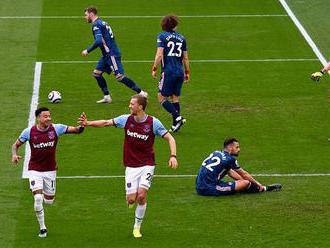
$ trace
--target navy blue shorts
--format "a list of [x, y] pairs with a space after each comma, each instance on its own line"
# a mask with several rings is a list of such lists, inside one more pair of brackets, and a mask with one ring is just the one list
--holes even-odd
[[196, 187], [196, 190], [198, 194], [206, 196], [221, 196], [234, 194], [236, 192], [235, 189], [235, 182], [226, 182], [221, 180], [215, 185], [203, 185], [203, 187]]
[[184, 80], [184, 75], [172, 75], [168, 73], [164, 73], [164, 71], [161, 76], [161, 77], [158, 88], [161, 95], [166, 97], [174, 95], [179, 96], [180, 96], [181, 92], [181, 90]]
[[97, 70], [108, 73], [109, 74], [113, 71], [116, 77], [119, 74], [124, 75], [124, 70], [121, 61], [121, 57], [109, 56], [102, 56], [99, 60], [96, 66], [96, 70]]

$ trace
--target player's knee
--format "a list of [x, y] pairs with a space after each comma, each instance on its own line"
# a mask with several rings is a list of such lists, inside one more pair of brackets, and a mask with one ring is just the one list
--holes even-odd
[[34, 197], [34, 210], [37, 211], [43, 210], [42, 209], [43, 195], [41, 194], [35, 194]]
[[139, 194], [137, 198], [137, 200], [138, 204], [142, 205], [146, 203], [146, 194], [142, 193], [143, 194]]
[[121, 82], [125, 76], [126, 75], [121, 74], [117, 74], [116, 76], [116, 80], [119, 82]]
[[236, 190], [237, 191], [239, 191], [247, 189], [250, 184], [251, 183], [247, 180], [240, 180], [236, 181], [235, 191]]
[[135, 203], [135, 199], [131, 198], [128, 198], [127, 201], [128, 204], [134, 204]]
[[101, 77], [102, 76], [102, 72], [98, 70], [94, 70], [92, 74], [93, 77]]
[[55, 198], [48, 199], [44, 198], [44, 203], [48, 205], [52, 205], [54, 202]]
[[158, 92], [157, 98], [160, 104], [161, 103], [162, 104], [165, 100], [166, 102], [166, 97], [163, 96], [159, 93]]

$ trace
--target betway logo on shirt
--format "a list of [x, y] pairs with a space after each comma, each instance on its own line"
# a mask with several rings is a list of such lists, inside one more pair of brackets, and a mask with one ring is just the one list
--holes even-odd
[[135, 138], [141, 139], [145, 141], [148, 139], [149, 135], [140, 134], [136, 132], [130, 132], [127, 128], [127, 135]]
[[37, 148], [37, 149], [41, 148], [52, 147], [54, 146], [54, 141], [49, 141], [51, 142], [44, 142], [36, 144], [33, 143], [33, 148]]

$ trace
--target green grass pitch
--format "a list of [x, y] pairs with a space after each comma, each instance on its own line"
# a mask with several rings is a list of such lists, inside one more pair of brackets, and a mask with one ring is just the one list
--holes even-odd
[[[142, 227], [143, 238], [135, 241], [131, 234], [135, 214], [126, 207], [123, 178], [58, 179], [55, 205], [44, 207], [49, 236], [41, 241], [37, 236], [38, 225], [33, 212], [33, 202], [26, 180], [21, 179], [22, 165], [13, 169], [10, 163], [10, 146], [26, 126], [30, 107], [35, 62], [42, 61], [42, 67], [39, 105], [51, 107], [53, 122], [75, 125], [80, 113], [84, 110], [90, 119], [112, 118], [128, 111], [128, 101], [132, 93], [112, 76], [105, 76], [115, 101], [110, 105], [96, 105], [95, 101], [102, 96], [91, 73], [96, 63], [83, 63], [98, 60], [100, 52], [96, 51], [86, 58], [80, 58], [80, 52], [92, 43], [91, 27], [81, 18], [1, 18], [7, 16], [83, 16], [83, 9], [91, 2], [82, 0], [62, 1], [41, 0], [19, 1], [2, 0], [0, 10], [1, 65], [0, 84], [1, 113], [0, 144], [0, 247], [177, 247], [330, 247], [329, 222], [330, 218], [329, 177], [256, 177], [263, 184], [278, 182], [283, 184], [283, 192], [248, 195], [236, 195], [224, 198], [200, 197], [194, 191], [194, 177], [176, 178], [155, 177], [148, 196], [148, 207]], [[234, 136], [240, 139], [242, 150], [239, 160], [242, 167], [255, 174], [296, 173], [329, 173], [330, 136], [329, 77], [325, 76], [319, 84], [311, 83], [309, 75], [321, 67], [313, 52], [277, 0], [251, 0], [165, 1], [129, 0], [115, 1], [97, 0], [92, 3], [99, 8], [100, 16], [161, 16], [173, 12], [181, 16], [240, 15], [272, 15], [260, 17], [182, 17], [178, 30], [186, 36], [191, 64], [191, 81], [183, 86], [182, 111], [188, 122], [176, 136], [180, 168], [174, 171], [167, 167], [169, 151], [166, 142], [158, 138], [155, 144], [157, 165], [156, 174], [194, 175], [205, 157], [212, 151], [220, 148], [224, 137]], [[89, 128], [81, 136], [62, 136], [59, 142], [57, 156], [60, 177], [87, 175], [93, 176], [112, 175], [123, 175], [122, 156], [123, 130], [112, 128], [95, 129]], [[157, 82], [151, 79], [151, 62], [131, 62], [153, 60], [156, 47], [156, 36], [160, 31], [160, 18], [106, 18], [112, 27], [122, 54], [123, 63], [126, 73], [147, 91], [150, 96], [147, 112], [156, 116], [169, 128], [171, 119], [156, 101]], [[325, 56], [330, 54], [327, 0], [288, 1], [290, 6]], [[50, 90], [60, 90], [64, 101], [56, 105], [47, 104], [47, 95]], [[218, 61], [214, 63], [200, 60], [247, 60], [239, 62]], [[76, 61], [82, 63], [52, 63], [55, 61]], [[278, 59], [278, 61], [255, 61], [263, 59]], [[282, 61], [285, 59], [302, 59], [302, 61]]]

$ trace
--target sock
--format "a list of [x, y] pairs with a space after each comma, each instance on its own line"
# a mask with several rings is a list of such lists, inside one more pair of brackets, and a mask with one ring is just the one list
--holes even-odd
[[93, 75], [95, 78], [98, 84], [104, 95], [109, 95], [110, 93], [108, 89], [106, 81], [103, 76], [102, 74], [98, 74], [94, 73]]
[[145, 214], [147, 203], [146, 203], [143, 205], [138, 204], [135, 211], [135, 221], [134, 228], [140, 228], [141, 224], [142, 224], [143, 218]]
[[256, 184], [252, 183], [250, 183], [248, 187], [245, 191], [247, 193], [256, 193], [260, 192], [259, 189], [259, 188]]
[[[172, 103], [174, 107], [180, 116], [180, 103], [178, 102], [174, 102]], [[173, 126], [175, 123], [175, 121], [176, 117], [175, 119], [173, 115], [172, 118], [173, 116]]]
[[46, 229], [44, 218], [44, 211], [42, 203], [43, 201], [43, 195], [41, 194], [35, 194], [34, 197], [34, 208], [36, 215], [40, 228], [40, 230], [42, 229]]
[[165, 101], [161, 102], [161, 104], [165, 110], [171, 114], [173, 118], [174, 121], [179, 115], [173, 104], [168, 101], [169, 100], [163, 100]]
[[174, 102], [172, 103], [174, 107], [180, 116], [180, 103], [178, 102]]
[[140, 93], [141, 91], [140, 87], [132, 80], [124, 76], [120, 81], [121, 82], [127, 86], [127, 87], [131, 89], [137, 93]]

